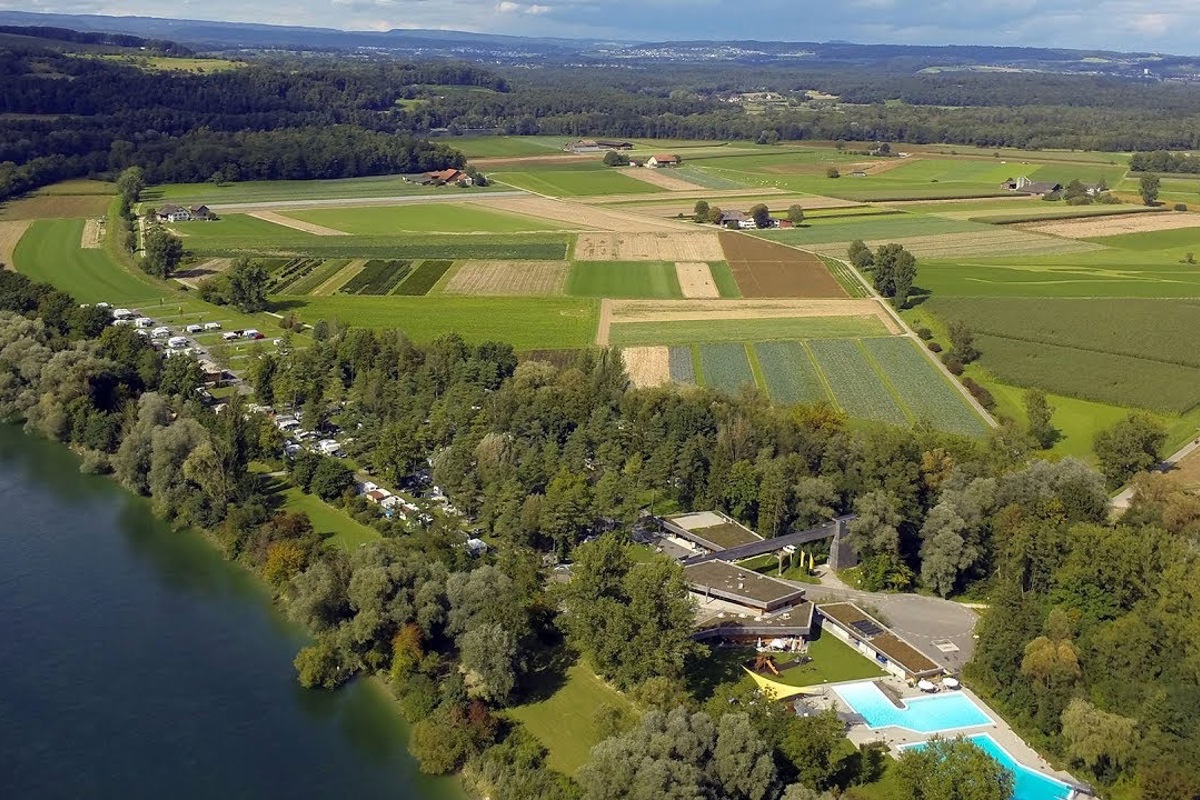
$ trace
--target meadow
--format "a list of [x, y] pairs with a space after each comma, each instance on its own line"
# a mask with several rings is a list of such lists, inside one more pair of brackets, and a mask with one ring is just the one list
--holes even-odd
[[14, 268], [35, 280], [47, 282], [62, 290], [70, 293], [81, 302], [135, 303], [164, 296], [164, 289], [149, 278], [128, 271], [114, 261], [106, 249], [80, 249], [84, 220], [48, 219], [35, 221], [18, 241], [14, 254]]
[[459, 333], [470, 342], [501, 341], [510, 343], [518, 350], [578, 348], [592, 346], [598, 319], [598, 303], [594, 300], [562, 298], [471, 297], [433, 294], [422, 297], [395, 295], [387, 296], [280, 296], [275, 298], [281, 310], [292, 311], [305, 322], [314, 323], [320, 319], [339, 319], [359, 327], [400, 329], [416, 342], [427, 342], [446, 333]]
[[435, 233], [511, 233], [564, 230], [566, 226], [552, 221], [478, 207], [472, 204], [433, 203], [312, 210], [288, 210], [285, 216], [352, 234], [364, 236], [384, 236], [401, 232]]
[[602, 154], [596, 154], [596, 162], [576, 162], [560, 165], [546, 165], [530, 166], [524, 170], [498, 171], [490, 176], [495, 182], [534, 193], [554, 197], [581, 197], [590, 196], [646, 194], [661, 192], [660, 188], [628, 176], [613, 168], [604, 166], [601, 162]]
[[566, 291], [573, 296], [603, 298], [634, 298], [669, 299], [683, 297], [673, 263], [655, 261], [641, 262], [627, 262], [613, 261], [595, 262], [577, 261], [572, 264]]
[[144, 203], [153, 204], [163, 202], [212, 205], [307, 200], [327, 200], [432, 195], [444, 196], [468, 195], [495, 190], [491, 187], [471, 187], [463, 190], [455, 186], [432, 187], [410, 182], [397, 175], [341, 179], [289, 181], [252, 181], [217, 184], [213, 183], [165, 184], [148, 187], [139, 198]]

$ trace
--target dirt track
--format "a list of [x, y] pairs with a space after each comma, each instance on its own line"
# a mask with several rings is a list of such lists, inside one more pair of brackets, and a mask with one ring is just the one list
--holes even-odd
[[80, 245], [82, 249], [99, 249], [102, 244], [102, 238], [104, 229], [100, 221], [94, 218], [89, 218], [85, 222], [82, 232]]
[[348, 236], [346, 232], [292, 218], [270, 211], [265, 211], [250, 212], [249, 216], [296, 230], [313, 234], [319, 236]]
[[0, 221], [0, 263], [10, 269], [14, 269], [13, 256], [18, 242], [31, 224], [31, 220], [19, 220], [17, 221]]

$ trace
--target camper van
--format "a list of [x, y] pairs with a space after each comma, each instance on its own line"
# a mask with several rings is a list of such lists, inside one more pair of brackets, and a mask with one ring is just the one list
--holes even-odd
[[193, 334], [202, 332], [203, 326], [199, 324], [190, 324], [186, 326], [185, 331]]
[[174, 336], [169, 338], [167, 343], [169, 348], [176, 349], [181, 349], [186, 348], [189, 344], [189, 340], [184, 336]]
[[134, 323], [137, 328], [150, 328], [154, 326], [154, 320], [147, 317], [138, 317]]

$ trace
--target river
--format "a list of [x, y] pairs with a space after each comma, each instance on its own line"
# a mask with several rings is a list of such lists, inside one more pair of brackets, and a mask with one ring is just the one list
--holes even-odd
[[462, 796], [453, 782], [419, 775], [405, 748], [407, 730], [379, 686], [364, 681], [335, 692], [305, 691], [297, 685], [291, 661], [304, 636], [277, 613], [257, 579], [228, 563], [197, 534], [174, 531], [152, 516], [146, 503], [129, 495], [109, 479], [80, 475], [76, 458], [63, 447], [26, 436], [17, 427], [0, 425], [0, 797], [17, 800], [51, 798], [322, 798], [448, 800]]

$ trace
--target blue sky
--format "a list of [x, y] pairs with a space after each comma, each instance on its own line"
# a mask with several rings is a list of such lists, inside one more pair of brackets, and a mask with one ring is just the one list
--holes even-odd
[[91, 13], [255, 22], [371, 30], [398, 28], [437, 28], [526, 35], [662, 40], [731, 38], [822, 41], [836, 39], [867, 43], [986, 44], [1154, 51], [1188, 55], [1200, 51], [1192, 33], [1200, 27], [1200, 2], [1193, 0], [844, 0], [760, 0], [745, 7], [722, 0], [293, 0], [283, 4], [235, 0], [177, 0], [171, 4], [141, 0], [0, 0], [0, 9], [70, 13]]

